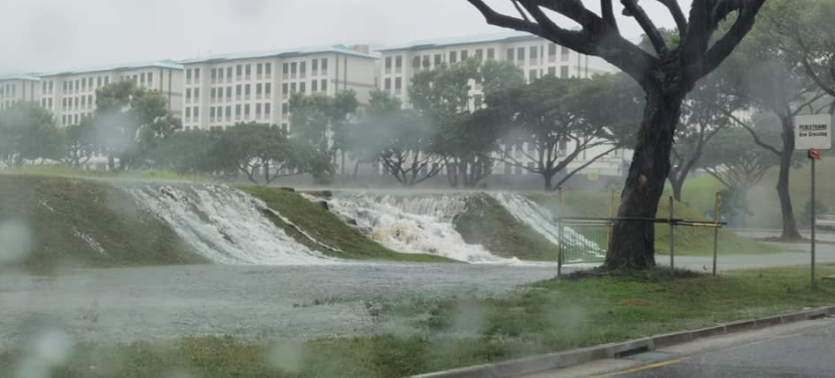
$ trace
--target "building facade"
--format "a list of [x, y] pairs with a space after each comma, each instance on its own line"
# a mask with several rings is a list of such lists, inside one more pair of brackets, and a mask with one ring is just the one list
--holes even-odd
[[[563, 78], [589, 78], [595, 75], [618, 72], [616, 68], [599, 57], [592, 57], [578, 53], [531, 34], [519, 32], [502, 33], [469, 37], [419, 41], [386, 47], [378, 50], [381, 54], [381, 62], [379, 89], [388, 91], [408, 104], [408, 90], [412, 76], [421, 70], [433, 68], [443, 64], [450, 64], [471, 58], [510, 61], [515, 63], [524, 74], [526, 81], [530, 82], [547, 75]], [[471, 94], [475, 107], [480, 107], [483, 99], [481, 89], [475, 85]]]
[[187, 129], [200, 128], [227, 127], [240, 122], [255, 122], [279, 125], [289, 132], [289, 99], [293, 93], [334, 95], [337, 91], [354, 90], [360, 103], [366, 102], [370, 91], [375, 88], [375, 56], [338, 45], [330, 46], [268, 51], [262, 52], [218, 55], [183, 61], [185, 69], [184, 99], [182, 112], [184, 125]]
[[[590, 78], [596, 75], [615, 73], [619, 70], [601, 58], [584, 55], [527, 33], [517, 32], [504, 33], [469, 37], [418, 41], [379, 49], [381, 60], [378, 83], [381, 90], [387, 91], [402, 100], [404, 106], [410, 106], [408, 92], [412, 77], [419, 71], [434, 68], [443, 64], [452, 64], [471, 58], [514, 62], [523, 73], [527, 83], [547, 75], [563, 78]], [[583, 169], [591, 175], [621, 175], [625, 158], [631, 159], [631, 152], [624, 149], [617, 149]], [[531, 143], [521, 143], [501, 146], [506, 155], [515, 157], [528, 166], [534, 166], [534, 161], [524, 161], [525, 155], [533, 155]], [[611, 149], [611, 145], [600, 145], [585, 151], [570, 165], [569, 169], [580, 167], [590, 160]], [[517, 165], [498, 162], [493, 174], [512, 176], [529, 175], [528, 171]], [[470, 107], [475, 110], [484, 106], [483, 90], [477, 83], [473, 83], [470, 93]], [[557, 152], [559, 156], [566, 156], [572, 152], [574, 145], [566, 142], [559, 145]]]
[[167, 97], [169, 110], [179, 117], [182, 106], [183, 66], [173, 61], [165, 60], [81, 69], [51, 72], [38, 75], [40, 79], [35, 92], [34, 101], [52, 112], [59, 125], [64, 126], [77, 124], [86, 117], [91, 116], [96, 108], [96, 90], [111, 83], [122, 80], [131, 80], [141, 87], [159, 91]]
[[0, 111], [12, 107], [15, 103], [22, 102], [36, 102], [38, 98], [36, 91], [39, 81], [38, 77], [30, 75], [16, 75], [14, 76], [0, 77]]

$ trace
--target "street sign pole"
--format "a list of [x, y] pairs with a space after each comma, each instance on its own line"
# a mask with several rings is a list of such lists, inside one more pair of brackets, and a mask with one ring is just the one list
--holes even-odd
[[816, 114], [812, 115], [800, 115], [795, 118], [795, 149], [799, 151], [808, 151], [808, 157], [811, 161], [811, 209], [810, 213], [811, 219], [811, 284], [814, 289], [816, 285], [815, 268], [816, 250], [816, 203], [815, 198], [816, 194], [815, 190], [816, 182], [816, 160], [820, 160], [821, 156], [820, 150], [830, 150], [832, 147], [832, 138], [831, 136], [833, 120], [833, 116], [829, 114]]
[[817, 158], [819, 158], [819, 155], [812, 155], [817, 151], [810, 151], [811, 163], [811, 240], [811, 284], [812, 288], [816, 287], [815, 265], [816, 251], [816, 204], [815, 200], [816, 172], [815, 166]]

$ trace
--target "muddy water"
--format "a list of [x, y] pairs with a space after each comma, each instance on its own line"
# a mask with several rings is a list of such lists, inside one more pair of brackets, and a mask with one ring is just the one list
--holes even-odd
[[553, 267], [531, 267], [454, 264], [382, 264], [348, 264], [315, 266], [275, 266], [269, 267], [212, 265], [146, 268], [75, 270], [50, 278], [7, 272], [0, 273], [0, 347], [9, 347], [25, 339], [31, 330], [48, 325], [62, 328], [76, 340], [127, 342], [135, 340], [178, 337], [185, 335], [224, 335], [310, 338], [333, 335], [351, 335], [381, 332], [386, 330], [370, 313], [368, 306], [378, 302], [419, 297], [440, 298], [458, 296], [487, 295], [514, 289], [517, 285], [551, 277], [556, 273]]

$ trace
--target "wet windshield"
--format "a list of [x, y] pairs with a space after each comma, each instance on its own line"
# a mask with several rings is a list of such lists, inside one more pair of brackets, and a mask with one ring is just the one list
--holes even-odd
[[715, 377], [828, 376], [835, 366], [816, 355], [827, 346], [835, 325], [827, 319], [835, 290], [835, 201], [830, 148], [835, 96], [835, 5], [828, 0], [468, 0], [301, 2], [172, 0], [168, 2], [3, 0], [0, 7], [0, 135], [0, 378], [215, 378], [238, 377], [324, 378], [461, 377]]

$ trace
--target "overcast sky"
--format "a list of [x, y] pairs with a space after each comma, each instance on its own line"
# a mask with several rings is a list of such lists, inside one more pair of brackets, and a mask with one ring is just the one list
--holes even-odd
[[[466, 0], [126, 0], [0, 0], [0, 74], [44, 71], [148, 60], [189, 58], [207, 54], [297, 47], [328, 44], [394, 44], [423, 39], [463, 36], [502, 31], [486, 24], [480, 14]], [[660, 26], [672, 26], [672, 18], [657, 2], [643, 0], [643, 5]], [[633, 20], [622, 19], [620, 27], [626, 36], [634, 40], [640, 38], [640, 30]], [[490, 4], [498, 10], [514, 12], [509, 0], [490, 0]], [[598, 1], [584, 0], [592, 9], [597, 10]], [[687, 12], [691, 0], [678, 0]]]

